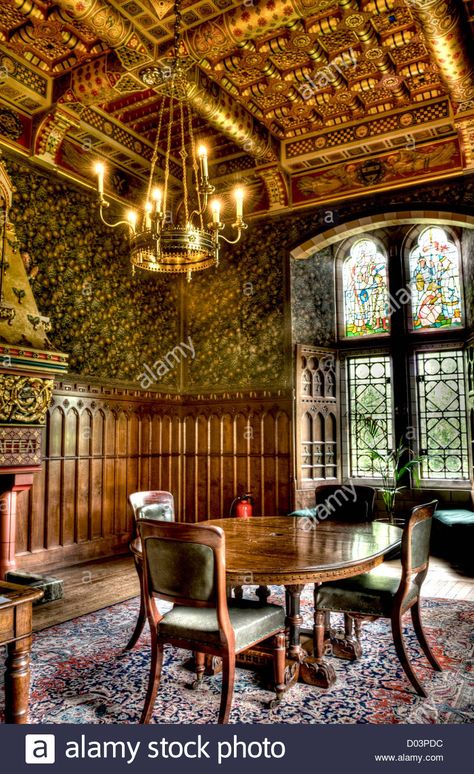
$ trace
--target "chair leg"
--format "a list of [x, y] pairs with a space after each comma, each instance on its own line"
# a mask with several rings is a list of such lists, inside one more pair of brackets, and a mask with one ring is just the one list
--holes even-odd
[[124, 650], [130, 650], [134, 647], [141, 635], [146, 621], [146, 613], [144, 601], [143, 578], [143, 568], [142, 563], [135, 558], [135, 565], [140, 584], [140, 606], [135, 628]]
[[200, 652], [195, 652], [194, 655], [195, 664], [196, 680], [193, 682], [192, 687], [195, 690], [200, 690], [203, 686], [203, 678], [205, 671], [205, 654]]
[[157, 642], [156, 632], [152, 632], [151, 655], [151, 660], [148, 687], [144, 707], [140, 720], [140, 724], [146, 724], [150, 721], [153, 711], [155, 701], [160, 682], [161, 673], [163, 658], [163, 644]]
[[402, 630], [402, 621], [400, 611], [395, 611], [391, 619], [391, 624], [394, 643], [398, 657], [406, 675], [418, 694], [423, 697], [427, 697], [427, 694], [423, 687], [417, 678], [411, 666], [405, 647]]
[[432, 652], [428, 643], [426, 637], [422, 624], [420, 615], [419, 600], [411, 608], [411, 613], [414, 629], [422, 649], [425, 655], [433, 668], [437, 671], [442, 671], [441, 666]]
[[354, 617], [353, 622], [354, 620], [354, 632], [357, 642], [360, 642], [362, 629], [362, 619], [359, 617]]
[[285, 632], [282, 632], [275, 635], [273, 639], [273, 654], [274, 658], [273, 662], [274, 674], [274, 682], [276, 697], [271, 703], [270, 707], [272, 707], [279, 703], [286, 689], [285, 682], [286, 650], [286, 639]]
[[347, 639], [351, 639], [353, 635], [354, 624], [353, 619], [348, 613], [344, 613], [344, 628], [345, 638]]
[[235, 653], [227, 653], [222, 656], [222, 690], [219, 714], [218, 723], [220, 724], [224, 724], [228, 723], [233, 696], [235, 677]]
[[330, 611], [326, 611], [325, 614], [325, 620], [324, 625], [325, 631], [324, 635], [326, 640], [330, 639], [331, 635], [331, 616]]
[[322, 611], [315, 608], [314, 615], [313, 640], [313, 647], [314, 657], [319, 660], [323, 659], [325, 652], [325, 640], [326, 618], [326, 611]]

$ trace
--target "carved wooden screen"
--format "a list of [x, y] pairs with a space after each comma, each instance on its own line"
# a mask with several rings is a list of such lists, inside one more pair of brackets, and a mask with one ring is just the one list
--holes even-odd
[[335, 350], [302, 345], [297, 345], [296, 358], [296, 442], [297, 488], [311, 488], [316, 481], [337, 479], [339, 472], [338, 430], [338, 411], [337, 388], [338, 370]]

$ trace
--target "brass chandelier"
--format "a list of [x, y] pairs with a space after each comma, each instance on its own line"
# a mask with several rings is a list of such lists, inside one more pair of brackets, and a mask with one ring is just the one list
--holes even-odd
[[[207, 149], [203, 144], [196, 148], [192, 122], [192, 113], [188, 98], [190, 84], [186, 74], [194, 62], [183, 50], [181, 35], [181, 0], [176, 0], [173, 54], [140, 73], [144, 83], [163, 95], [158, 118], [158, 125], [145, 201], [140, 211], [129, 211], [127, 219], [111, 223], [104, 218], [104, 209], [110, 205], [104, 198], [104, 165], [97, 162], [95, 169], [98, 179], [99, 212], [102, 222], [109, 227], [128, 226], [130, 237], [130, 256], [133, 273], [136, 268], [153, 272], [186, 273], [189, 281], [193, 273], [219, 264], [219, 244], [221, 239], [230, 244], [237, 244], [247, 224], [243, 220], [243, 207], [244, 191], [240, 187], [235, 189], [235, 222], [231, 225], [236, 231], [235, 239], [229, 239], [222, 234], [225, 224], [221, 220], [219, 200], [209, 200], [216, 188], [209, 182]], [[177, 167], [171, 156], [172, 139], [177, 130], [180, 135], [179, 165], [182, 182], [182, 195], [178, 205], [171, 210], [172, 193], [170, 182], [170, 166]], [[163, 142], [165, 146], [163, 169], [157, 167]], [[169, 117], [164, 128], [165, 97], [168, 97]], [[188, 149], [186, 142], [186, 129], [188, 133]], [[174, 125], [177, 116], [179, 122]]]

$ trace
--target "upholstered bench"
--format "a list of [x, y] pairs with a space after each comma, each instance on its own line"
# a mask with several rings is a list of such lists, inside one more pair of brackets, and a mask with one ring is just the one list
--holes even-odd
[[436, 511], [433, 518], [432, 537], [432, 549], [433, 553], [440, 555], [470, 568], [474, 567], [473, 555], [474, 551], [474, 512], [464, 509], [442, 509]]

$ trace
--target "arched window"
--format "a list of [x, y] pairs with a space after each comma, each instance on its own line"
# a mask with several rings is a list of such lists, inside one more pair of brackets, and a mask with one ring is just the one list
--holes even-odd
[[[410, 229], [382, 229], [371, 237], [352, 237], [340, 248], [342, 288], [339, 349], [344, 368], [343, 442], [343, 470], [348, 476], [378, 480], [381, 466], [373, 460], [386, 459], [399, 442], [407, 443], [421, 459], [418, 471], [422, 483], [457, 481], [461, 485], [469, 480], [472, 469], [469, 446], [464, 357], [465, 326], [463, 306], [461, 253], [456, 237], [446, 228], [432, 224]], [[374, 438], [364, 430], [366, 425], [376, 430]], [[391, 262], [390, 273], [387, 266], [389, 253]]]
[[414, 330], [451, 328], [462, 325], [462, 304], [458, 249], [441, 227], [431, 226], [421, 231], [416, 246], [409, 254], [410, 286], [412, 309], [412, 325]]
[[363, 238], [353, 244], [343, 266], [344, 326], [344, 336], [349, 337], [357, 337], [371, 335], [381, 335], [389, 332], [389, 298], [387, 274], [387, 258], [373, 239]]

